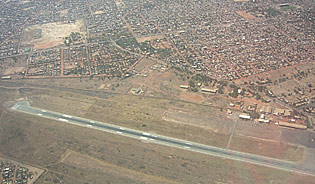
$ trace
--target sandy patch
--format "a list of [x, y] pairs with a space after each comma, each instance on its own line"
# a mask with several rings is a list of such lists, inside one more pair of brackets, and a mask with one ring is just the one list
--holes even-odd
[[166, 181], [165, 179], [145, 174], [135, 171], [107, 163], [97, 159], [78, 153], [70, 151], [62, 161], [63, 163], [78, 167], [78, 168], [90, 170], [98, 171], [111, 175], [115, 176], [119, 176], [123, 178], [127, 178], [131, 179], [140, 183], [157, 183], [155, 184], [164, 183], [176, 183], [174, 182]]
[[122, 7], [126, 5], [124, 3], [123, 0], [115, 0], [115, 3], [117, 7]]
[[22, 4], [26, 4], [31, 2], [32, 1], [27, 0], [19, 2]]
[[180, 99], [184, 100], [189, 101], [200, 103], [203, 102], [204, 98], [203, 96], [197, 94], [191, 93], [185, 91], [182, 91], [181, 95], [180, 93]]
[[[188, 125], [192, 126], [201, 127], [204, 129], [212, 131], [217, 133], [229, 134], [232, 130], [234, 124], [232, 121], [225, 118], [213, 117], [213, 115], [210, 115], [210, 116], [197, 113], [189, 112], [184, 110], [174, 109], [168, 109], [162, 117], [163, 120], [180, 124]], [[212, 113], [216, 113], [214, 112], [209, 112], [209, 114]]]
[[[85, 26], [85, 24], [84, 20], [79, 20], [74, 23], [69, 23], [65, 24], [60, 22], [56, 23], [51, 23], [39, 25], [34, 25], [30, 26], [25, 29], [22, 37], [23, 41], [22, 42], [22, 46], [27, 45], [34, 44], [35, 49], [44, 49], [62, 45], [64, 42], [65, 37], [69, 36], [72, 32], [80, 32], [81, 34], [85, 34], [85, 32], [80, 31], [82, 30], [81, 28]], [[41, 32], [40, 37], [34, 38], [33, 33], [34, 35], [36, 31], [38, 31], [41, 30]]]
[[17, 73], [22, 72], [24, 71], [24, 67], [14, 67], [6, 69], [4, 73], [2, 74], [4, 75], [8, 75]]
[[236, 11], [237, 15], [238, 14], [246, 20], [256, 19], [255, 18], [255, 16], [251, 15], [251, 14], [246, 12], [245, 10], [240, 10], [242, 11]]
[[154, 35], [156, 36], [146, 37], [137, 38], [135, 39], [139, 42], [142, 42], [149, 41], [157, 39], [163, 39], [163, 36], [161, 35]]
[[101, 84], [98, 89], [104, 89], [105, 88], [105, 84]]
[[68, 9], [64, 9], [66, 10], [61, 10], [60, 13], [60, 17], [66, 16], [68, 13]]
[[161, 48], [170, 48], [169, 44], [166, 42], [161, 42], [163, 43], [159, 43], [158, 46]]
[[92, 14], [97, 15], [104, 14], [106, 12], [102, 11], [96, 11]]

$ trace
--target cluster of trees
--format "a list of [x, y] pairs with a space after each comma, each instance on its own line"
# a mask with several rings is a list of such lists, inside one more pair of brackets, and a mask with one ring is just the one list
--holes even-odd
[[225, 81], [218, 81], [218, 84], [220, 84], [218, 89], [218, 93], [220, 94], [224, 94], [224, 89], [227, 85], [227, 82]]
[[209, 83], [210, 83], [215, 79], [213, 79], [210, 77], [200, 74], [196, 74], [196, 75], [191, 77], [191, 79], [195, 80], [206, 85]]
[[78, 41], [83, 41], [81, 40], [82, 38], [82, 37], [80, 33], [78, 32], [71, 32], [70, 36], [69, 37], [65, 37], [65, 41], [64, 42], [66, 46], [70, 46], [71, 44], [72, 43]]
[[136, 51], [137, 48], [140, 48], [140, 45], [137, 40], [133, 37], [127, 37], [125, 38], [121, 38], [115, 42], [117, 43], [117, 44], [123, 48], [129, 48], [133, 50], [131, 51]]
[[229, 97], [230, 96], [234, 98], [237, 98], [238, 96], [238, 91], [240, 88], [234, 84], [230, 84], [230, 87], [233, 89], [231, 93], [229, 93]]

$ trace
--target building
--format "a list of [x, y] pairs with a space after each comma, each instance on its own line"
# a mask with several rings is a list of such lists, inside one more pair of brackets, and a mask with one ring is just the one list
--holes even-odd
[[270, 124], [270, 120], [268, 119], [260, 119], [262, 118], [258, 119], [258, 122], [261, 123], [266, 123]]
[[213, 93], [217, 93], [218, 89], [217, 88], [213, 89], [202, 88], [201, 91], [204, 92]]
[[260, 110], [261, 113], [270, 114], [271, 114], [272, 110], [273, 109], [269, 106], [262, 106]]
[[227, 109], [227, 113], [228, 115], [232, 115], [232, 111], [229, 109]]
[[249, 114], [243, 113], [244, 114], [240, 114], [239, 117], [241, 119], [250, 120], [251, 118]]
[[290, 111], [287, 109], [286, 109], [284, 113], [284, 116], [287, 117], [291, 115]]
[[272, 113], [275, 115], [290, 116], [291, 115], [290, 110], [286, 109], [275, 108], [274, 112]]
[[10, 80], [11, 78], [11, 76], [4, 76], [0, 78], [3, 80]]
[[283, 121], [279, 121], [279, 126], [282, 126], [292, 128], [301, 129], [306, 130], [307, 128], [307, 126], [305, 125], [298, 124], [285, 122]]
[[180, 85], [180, 88], [185, 89], [189, 89], [189, 86], [185, 85]]
[[260, 119], [265, 119], [265, 115], [263, 114], [261, 114]]

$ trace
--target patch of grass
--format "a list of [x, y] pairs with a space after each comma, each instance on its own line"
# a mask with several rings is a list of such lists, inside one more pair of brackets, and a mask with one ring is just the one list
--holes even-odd
[[281, 7], [282, 10], [286, 10], [295, 9], [297, 7], [293, 6], [287, 6], [285, 7]]

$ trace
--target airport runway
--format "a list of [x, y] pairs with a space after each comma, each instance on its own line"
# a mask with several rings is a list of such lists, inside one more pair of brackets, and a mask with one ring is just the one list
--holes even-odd
[[72, 124], [85, 127], [99, 130], [127, 137], [136, 139], [141, 140], [147, 143], [151, 143], [163, 145], [205, 154], [218, 157], [223, 158], [240, 161], [273, 168], [308, 175], [315, 176], [315, 168], [308, 168], [304, 167], [298, 163], [265, 157], [257, 155], [235, 151], [228, 149], [220, 148], [202, 144], [184, 140], [161, 135], [155, 134], [150, 133], [128, 128], [97, 121], [87, 119], [64, 114], [60, 113], [37, 108], [31, 107], [27, 101], [22, 101], [16, 103], [11, 109], [21, 112], [29, 114], [59, 121], [66, 123]]

